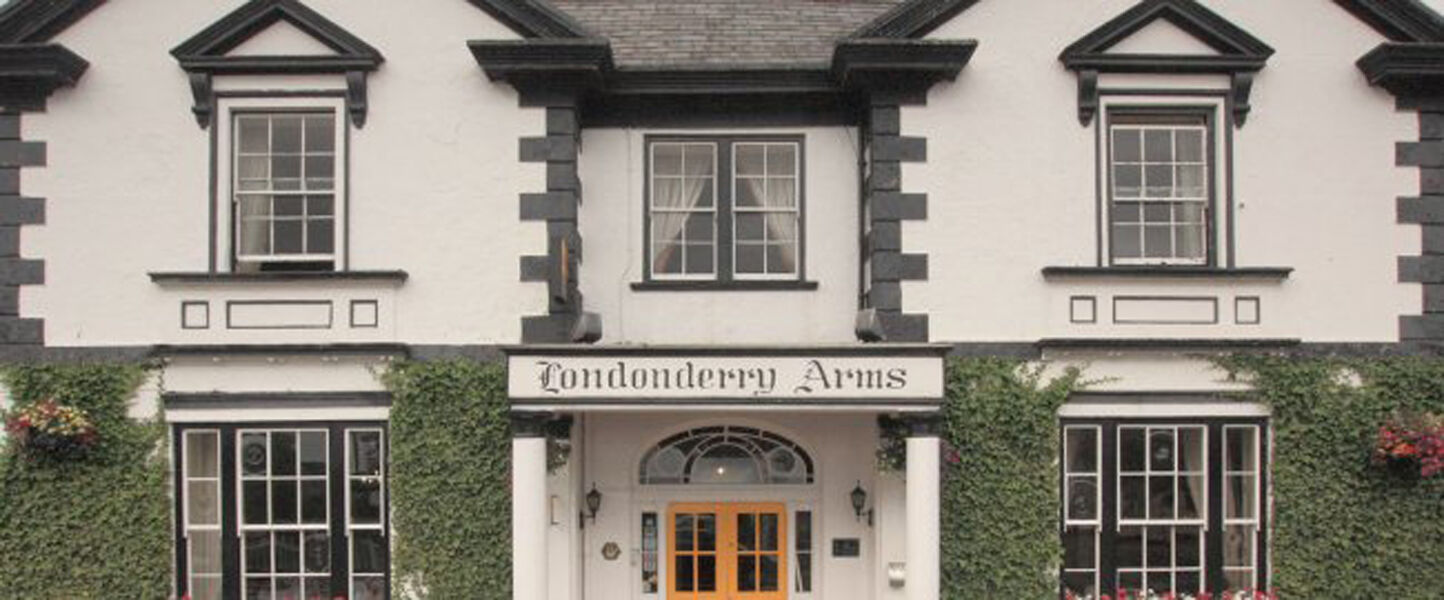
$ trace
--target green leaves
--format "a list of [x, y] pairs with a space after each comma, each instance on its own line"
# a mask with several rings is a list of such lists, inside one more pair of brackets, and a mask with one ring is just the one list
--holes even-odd
[[427, 598], [438, 599], [509, 598], [511, 579], [509, 402], [506, 394], [504, 369], [498, 365], [458, 361], [440, 362], [410, 362], [395, 364], [382, 379], [393, 392], [391, 419], [391, 499], [395, 537], [393, 576], [396, 597], [404, 599], [407, 588], [425, 588]]
[[953, 361], [949, 364], [944, 405], [944, 439], [957, 449], [958, 464], [947, 469], [943, 487], [943, 598], [1044, 598], [1056, 596], [1056, 574], [1062, 551], [1058, 533], [1059, 497], [1056, 461], [1058, 453], [1057, 411], [1080, 379], [1077, 370], [1069, 370], [1054, 379], [1046, 379], [1042, 368], [1030, 368], [1015, 360], [984, 358]]
[[170, 594], [172, 569], [171, 504], [164, 451], [164, 425], [134, 421], [127, 417], [128, 403], [147, 372], [139, 365], [27, 365], [5, 367], [0, 375], [16, 404], [22, 406], [47, 398], [85, 409], [95, 421], [101, 437], [95, 452], [80, 461], [36, 462], [13, 457], [14, 448], [7, 448], [0, 462], [0, 582], [4, 582], [6, 597], [47, 599], [98, 598], [165, 598]]

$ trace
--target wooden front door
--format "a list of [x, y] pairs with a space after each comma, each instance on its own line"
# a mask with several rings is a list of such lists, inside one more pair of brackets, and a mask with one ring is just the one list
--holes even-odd
[[678, 503], [670, 506], [668, 514], [668, 600], [785, 600], [787, 576], [786, 511], [782, 503]]

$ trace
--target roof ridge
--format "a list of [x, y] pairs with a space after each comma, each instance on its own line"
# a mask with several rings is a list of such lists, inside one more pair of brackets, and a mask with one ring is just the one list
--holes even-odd
[[910, 38], [923, 36], [940, 26], [956, 15], [976, 4], [979, 0], [907, 0], [845, 37], [844, 39], [877, 37], [892, 38]]

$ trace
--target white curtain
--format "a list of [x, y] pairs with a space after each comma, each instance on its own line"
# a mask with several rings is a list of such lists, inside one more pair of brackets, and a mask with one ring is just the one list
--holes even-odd
[[[680, 212], [684, 209], [695, 209], [702, 199], [706, 186], [710, 184], [710, 179], [702, 177], [654, 179], [652, 193], [653, 258], [652, 269], [654, 273], [662, 272], [665, 265], [680, 248], [676, 243], [681, 241], [681, 234], [692, 212]], [[668, 212], [660, 212], [656, 209], [668, 209]]]
[[[1206, 517], [1205, 510], [1206, 502], [1207, 459], [1204, 453], [1206, 430], [1202, 429], [1179, 428], [1179, 436], [1180, 458], [1182, 462], [1179, 466], [1179, 471], [1188, 471], [1202, 473], [1197, 476], [1182, 476], [1183, 485], [1193, 504], [1196, 518], [1202, 519]], [[1185, 431], [1195, 435], [1184, 436]], [[1185, 438], [1193, 443], [1184, 443]]]

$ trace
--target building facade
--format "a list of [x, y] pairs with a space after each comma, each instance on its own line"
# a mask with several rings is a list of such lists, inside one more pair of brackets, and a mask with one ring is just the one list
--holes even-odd
[[[163, 406], [175, 449], [176, 593], [194, 598], [390, 597], [387, 446], [390, 397], [376, 375], [397, 359], [505, 361], [513, 414], [513, 597], [520, 599], [938, 599], [940, 592], [938, 412], [947, 356], [1006, 356], [1084, 370], [1093, 383], [1059, 411], [1064, 589], [1088, 594], [1121, 586], [1183, 591], [1268, 587], [1270, 421], [1266, 407], [1229, 398], [1249, 390], [1212, 364], [1224, 352], [1426, 354], [1443, 336], [1444, 20], [1414, 0], [1303, 2], [1232, 0], [650, 0], [127, 0], [14, 0], [0, 17], [0, 337], [10, 360], [163, 359], [135, 414]], [[905, 432], [906, 472], [878, 470], [880, 422]], [[547, 438], [570, 440], [567, 464], [548, 469]]]

